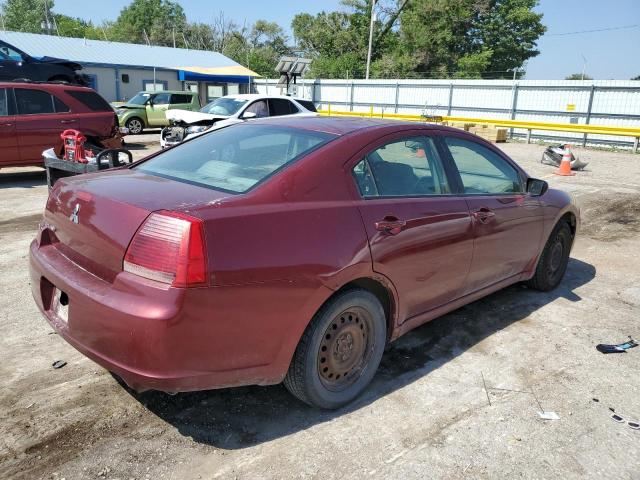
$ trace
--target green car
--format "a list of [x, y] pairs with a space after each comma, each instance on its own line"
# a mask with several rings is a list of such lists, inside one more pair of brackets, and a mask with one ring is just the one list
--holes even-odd
[[140, 134], [145, 128], [162, 127], [169, 125], [165, 115], [166, 110], [171, 109], [177, 109], [194, 111], [198, 111], [201, 107], [199, 97], [196, 92], [186, 91], [163, 91], [150, 92], [144, 91], [137, 94], [126, 103], [115, 107], [119, 121], [119, 125], [128, 129], [130, 134]]

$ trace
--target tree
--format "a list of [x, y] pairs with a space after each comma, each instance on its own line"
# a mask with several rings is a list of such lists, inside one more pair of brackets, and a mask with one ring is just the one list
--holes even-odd
[[591, 80], [594, 79], [590, 76], [586, 74], [578, 73], [574, 73], [564, 78], [567, 80]]
[[112, 40], [134, 43], [149, 43], [153, 45], [173, 46], [175, 37], [176, 46], [186, 47], [182, 34], [187, 31], [187, 23], [184, 11], [179, 4], [168, 0], [133, 0], [131, 4], [122, 9], [111, 29]]
[[225, 42], [223, 53], [239, 63], [244, 65], [262, 76], [274, 76], [274, 69], [281, 55], [291, 54], [291, 50], [288, 46], [288, 39], [283, 30], [277, 23], [261, 20], [257, 20], [250, 29], [245, 24], [242, 28], [234, 30]]
[[[546, 31], [541, 22], [542, 15], [532, 11], [538, 0], [381, 0], [376, 7], [377, 18], [375, 25], [372, 72], [374, 77], [402, 77], [511, 78], [514, 69], [518, 69], [530, 58], [538, 54], [535, 41]], [[343, 12], [322, 12], [314, 17], [308, 14], [298, 14], [291, 23], [295, 38], [303, 51], [314, 58], [310, 75], [325, 76], [344, 76], [347, 69], [354, 77], [363, 76], [366, 59], [371, 2], [366, 0], [345, 0], [344, 4], [348, 10]]]
[[[34, 33], [43, 33], [42, 23], [45, 21], [45, 0], [7, 0], [2, 5], [2, 12], [4, 23], [5, 30]], [[53, 8], [53, 0], [48, 1], [49, 8]]]
[[637, 76], [632, 78], [630, 79], [632, 80], [640, 80], [640, 75]]

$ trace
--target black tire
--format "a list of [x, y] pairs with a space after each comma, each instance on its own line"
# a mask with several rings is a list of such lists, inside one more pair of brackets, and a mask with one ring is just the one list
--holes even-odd
[[569, 256], [573, 240], [570, 228], [566, 221], [562, 220], [554, 228], [545, 246], [540, 258], [533, 277], [526, 282], [529, 287], [540, 291], [549, 291], [557, 287], [564, 275], [568, 264]]
[[305, 331], [297, 347], [284, 382], [287, 389], [295, 396], [309, 405], [325, 409], [336, 409], [354, 400], [371, 381], [379, 365], [386, 343], [386, 321], [383, 307], [372, 293], [361, 289], [353, 289], [340, 293], [326, 303], [316, 314]]
[[129, 129], [129, 134], [135, 135], [143, 133], [144, 128], [144, 121], [138, 117], [132, 117], [125, 122], [125, 127]]

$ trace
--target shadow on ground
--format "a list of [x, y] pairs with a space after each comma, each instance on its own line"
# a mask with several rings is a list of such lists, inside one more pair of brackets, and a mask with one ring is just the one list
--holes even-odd
[[498, 331], [526, 318], [535, 311], [560, 297], [576, 303], [582, 299], [573, 291], [591, 281], [597, 272], [592, 265], [571, 258], [563, 283], [555, 291], [544, 293], [531, 290], [522, 285], [514, 285], [413, 330], [388, 347], [376, 376], [363, 395], [350, 405], [335, 411], [322, 411], [309, 407], [292, 397], [282, 385], [266, 387], [248, 387], [179, 394], [172, 396], [159, 392], [148, 392], [133, 396], [153, 413], [178, 429], [181, 434], [191, 437], [198, 442], [226, 449], [238, 449], [248, 447], [302, 430], [358, 409], [425, 376]]
[[47, 181], [46, 172], [43, 168], [42, 170], [36, 170], [32, 171], [28, 170], [23, 171], [21, 170], [8, 172], [0, 170], [0, 189], [13, 188], [31, 188], [46, 185]]

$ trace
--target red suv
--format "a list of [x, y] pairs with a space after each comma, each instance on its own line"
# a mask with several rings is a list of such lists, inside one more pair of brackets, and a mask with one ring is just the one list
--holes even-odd
[[62, 141], [59, 134], [66, 129], [77, 129], [85, 135], [90, 143], [102, 148], [120, 148], [122, 144], [117, 118], [113, 109], [108, 102], [90, 88], [65, 84], [45, 83], [0, 83], [0, 160], [0, 167], [19, 166], [39, 166], [43, 165], [42, 152], [53, 147], [57, 152], [62, 153]]

